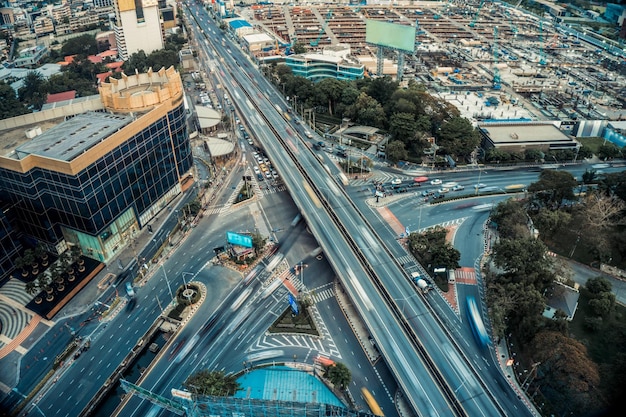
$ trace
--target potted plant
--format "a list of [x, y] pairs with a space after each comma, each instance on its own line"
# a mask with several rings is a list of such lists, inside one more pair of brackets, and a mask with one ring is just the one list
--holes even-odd
[[27, 268], [29, 265], [23, 257], [18, 257], [15, 261], [15, 266], [17, 269], [21, 269], [22, 271], [21, 273], [24, 278], [28, 276], [29, 272]]
[[30, 265], [32, 269], [31, 271], [33, 275], [37, 275], [39, 271], [38, 270], [38, 265], [36, 257], [35, 259], [34, 251], [31, 249], [27, 249], [24, 253], [24, 254], [23, 258], [27, 265]]
[[51, 288], [51, 291], [49, 292], [46, 291], [46, 301], [50, 302], [54, 300], [54, 295]]
[[57, 284], [62, 285], [64, 282], [64, 278], [62, 274], [62, 270], [61, 270], [57, 267], [53, 267], [50, 273], [51, 279], [51, 280]]
[[41, 304], [43, 302], [43, 298], [42, 297], [38, 295], [34, 300], [36, 304]]
[[37, 284], [37, 282], [38, 281], [34, 280], [29, 282], [25, 285], [25, 290], [28, 294], [33, 295], [39, 292], [40, 290]]
[[34, 254], [36, 258], [41, 260], [41, 263], [44, 267], [48, 265], [48, 254], [43, 244], [39, 243], [38, 243], [34, 250]]
[[79, 245], [73, 245], [70, 249], [70, 254], [72, 262], [73, 263], [77, 263], [78, 265], [78, 271], [82, 273], [85, 269], [84, 264], [84, 260], [82, 257], [82, 251]]

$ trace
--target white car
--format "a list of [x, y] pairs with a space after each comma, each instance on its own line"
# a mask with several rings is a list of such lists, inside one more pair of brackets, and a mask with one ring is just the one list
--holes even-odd
[[260, 173], [260, 169], [256, 166], [255, 165], [253, 169], [255, 174], [259, 174]]
[[272, 177], [272, 175], [269, 170], [267, 171], [265, 171], [265, 175], [267, 179], [271, 179]]
[[451, 189], [457, 186], [459, 184], [456, 182], [447, 182], [443, 184], [443, 187], [447, 188], [451, 188]]
[[473, 186], [475, 187], [473, 188], [477, 189], [481, 189], [486, 187], [486, 184], [480, 183], [477, 184]]
[[434, 179], [430, 181], [430, 184], [433, 185], [440, 185], [442, 184], [442, 180], [440, 179]]
[[272, 171], [272, 175], [274, 179], [277, 179], [279, 176], [277, 172], [276, 171]]
[[456, 186], [452, 187], [451, 191], [459, 191], [464, 189], [464, 186], [460, 185], [457, 184]]
[[402, 182], [402, 180], [398, 178], [397, 178], [391, 181], [392, 186], [393, 185], [400, 185]]

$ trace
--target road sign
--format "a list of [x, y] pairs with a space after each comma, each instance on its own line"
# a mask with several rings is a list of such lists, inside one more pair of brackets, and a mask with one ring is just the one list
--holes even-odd
[[243, 246], [243, 247], [252, 248], [253, 246], [252, 238], [249, 236], [239, 234], [232, 232], [228, 232], [226, 233], [227, 241], [230, 243], [234, 245]]

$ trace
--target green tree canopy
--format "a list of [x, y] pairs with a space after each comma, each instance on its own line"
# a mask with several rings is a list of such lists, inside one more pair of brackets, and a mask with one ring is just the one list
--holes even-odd
[[211, 371], [204, 369], [206, 370], [201, 370], [189, 376], [183, 385], [187, 390], [195, 394], [200, 395], [225, 396], [231, 396], [241, 389], [240, 384], [236, 381], [236, 377], [233, 375], [227, 375], [222, 371]]
[[499, 236], [504, 239], [510, 239], [520, 237], [525, 237], [529, 236], [528, 219], [524, 206], [521, 202], [513, 199], [508, 199], [498, 204], [493, 210], [491, 214], [491, 220], [497, 227]]
[[403, 142], [406, 144], [411, 142], [415, 135], [417, 127], [413, 114], [409, 113], [394, 113], [391, 117], [389, 124], [389, 131], [394, 138]]
[[404, 143], [401, 141], [398, 140], [389, 142], [385, 149], [386, 156], [389, 161], [393, 163], [396, 163], [401, 160], [406, 160], [407, 156], [407, 152]]
[[123, 68], [125, 74], [134, 74], [136, 70], [140, 73], [146, 73], [150, 67], [154, 71], [158, 71], [162, 68], [167, 68], [178, 65], [179, 61], [177, 52], [174, 50], [160, 49], [162, 50], [157, 50], [148, 55], [147, 56], [143, 50], [141, 50], [131, 55], [129, 59], [124, 64]]
[[89, 34], [85, 34], [72, 38], [68, 39], [62, 44], [61, 51], [63, 55], [93, 55], [98, 53], [97, 43], [94, 35]]
[[409, 247], [413, 255], [432, 273], [435, 268], [439, 268], [454, 269], [459, 267], [458, 263], [460, 259], [460, 255], [459, 251], [446, 241], [447, 230], [441, 227], [436, 227], [421, 233], [411, 233], [409, 236]]
[[442, 124], [436, 138], [438, 146], [443, 147], [447, 153], [459, 156], [468, 156], [479, 145], [480, 141], [478, 134], [468, 119], [461, 117], [453, 117]]
[[15, 92], [11, 86], [7, 84], [3, 81], [0, 81], [0, 119], [10, 118], [13, 117], [28, 113], [28, 109], [17, 99]]
[[493, 248], [493, 260], [496, 266], [516, 276], [518, 280], [527, 280], [535, 277], [535, 274], [542, 274], [549, 270], [551, 266], [551, 259], [546, 256], [547, 248], [543, 242], [532, 237], [509, 239], [502, 239], [495, 244]]
[[560, 207], [566, 199], [572, 201], [576, 198], [573, 191], [578, 184], [572, 174], [566, 171], [561, 171], [548, 169], [544, 169], [541, 173], [538, 181], [531, 184], [528, 188], [529, 192], [534, 193], [537, 198], [545, 203], [554, 207]]
[[40, 110], [45, 102], [47, 97], [47, 86], [45, 78], [37, 71], [29, 71], [23, 81], [23, 86], [19, 89], [18, 94], [20, 100], [27, 105], [32, 107], [37, 110]]
[[351, 371], [343, 364], [338, 362], [333, 365], [326, 367], [324, 376], [337, 387], [343, 390], [347, 388], [352, 380]]
[[378, 101], [365, 93], [361, 93], [354, 104], [351, 114], [353, 119], [356, 123], [371, 126], [382, 128], [384, 127], [385, 119], [385, 114], [382, 106]]
[[612, 292], [612, 285], [609, 280], [602, 276], [598, 276], [590, 279], [586, 282], [585, 286], [590, 293], [594, 295], [599, 295], [604, 292]]

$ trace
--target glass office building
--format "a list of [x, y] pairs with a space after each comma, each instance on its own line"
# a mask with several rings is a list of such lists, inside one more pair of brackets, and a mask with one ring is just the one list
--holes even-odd
[[100, 109], [92, 104], [93, 110], [76, 114], [69, 110], [62, 121], [16, 147], [9, 156], [0, 157], [0, 190], [7, 201], [20, 209], [15, 211], [21, 233], [33, 241], [41, 242], [61, 254], [69, 244], [79, 244], [85, 255], [105, 262], [131, 242], [135, 233], [142, 228], [172, 199], [181, 192], [181, 186], [193, 164], [192, 154], [187, 129], [182, 84], [179, 73], [171, 68], [154, 73], [139, 74], [104, 83], [100, 90]]
[[331, 48], [326, 48], [324, 54], [314, 53], [309, 53], [287, 56], [285, 62], [295, 75], [304, 77], [315, 82], [327, 78], [334, 78], [340, 80], [355, 80], [364, 78], [364, 66], [349, 57], [349, 49], [347, 49], [347, 53], [343, 51], [327, 51]]

